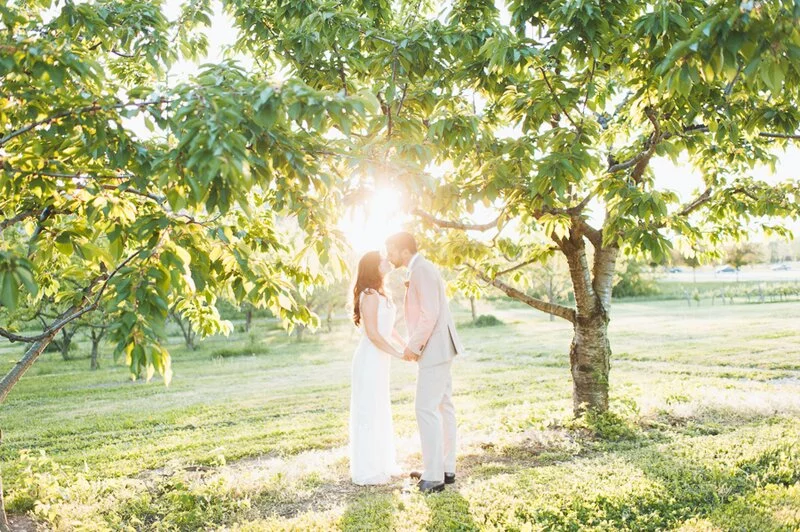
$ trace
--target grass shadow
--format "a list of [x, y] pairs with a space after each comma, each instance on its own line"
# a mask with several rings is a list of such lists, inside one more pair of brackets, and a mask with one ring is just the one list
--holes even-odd
[[394, 498], [391, 494], [384, 494], [364, 493], [349, 503], [340, 521], [342, 531], [388, 531], [393, 529], [394, 517], [396, 506]]
[[448, 531], [471, 532], [480, 530], [474, 520], [470, 510], [470, 503], [457, 491], [448, 489], [443, 492], [426, 496], [425, 501], [431, 512], [430, 519], [426, 527], [428, 531], [443, 532]]
[[[654, 484], [660, 486], [656, 496], [635, 497], [611, 511], [606, 511], [606, 517], [616, 522], [626, 515], [650, 515], [656, 518], [652, 524], [657, 527], [673, 527], [683, 522], [701, 518], [725, 529], [756, 530], [775, 530], [790, 529], [774, 519], [768, 506], [757, 509], [747, 501], [761, 496], [765, 487], [790, 488], [800, 482], [800, 450], [793, 445], [784, 442], [768, 447], [752, 457], [735, 459], [726, 456], [730, 449], [725, 448], [714, 451], [711, 457], [715, 462], [710, 466], [695, 456], [666, 451], [653, 447], [623, 454], [626, 461], [643, 472]], [[755, 529], [745, 523], [759, 524]], [[703, 443], [697, 442], [699, 448]]]

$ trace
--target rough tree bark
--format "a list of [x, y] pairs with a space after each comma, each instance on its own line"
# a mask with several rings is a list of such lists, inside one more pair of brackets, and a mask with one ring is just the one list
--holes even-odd
[[[64, 361], [69, 361], [70, 359], [69, 353], [72, 343], [73, 338], [77, 332], [79, 327], [77, 325], [70, 327], [64, 326], [59, 333], [54, 336], [51, 342], [52, 346], [53, 347], [57, 348]], [[44, 314], [39, 314], [37, 317], [41, 322], [44, 329], [47, 329], [48, 324], [45, 318], [53, 319], [57, 316], [52, 316]]]
[[581, 233], [577, 232], [571, 235], [570, 239], [562, 241], [561, 248], [567, 259], [575, 293], [576, 307], [576, 319], [574, 323], [574, 335], [570, 350], [570, 363], [573, 380], [573, 409], [575, 414], [579, 415], [587, 410], [603, 412], [608, 411], [608, 398], [611, 348], [608, 336], [608, 324], [610, 320], [610, 308], [613, 277], [618, 251], [616, 247], [604, 247], [596, 242], [592, 269], [590, 272], [586, 253], [585, 242]]
[[476, 307], [476, 298], [473, 296], [471, 296], [470, 299], [471, 313], [472, 317], [472, 321], [474, 324], [477, 320]]
[[[601, 234], [584, 235], [578, 223], [576, 228], [565, 239], [555, 238], [560, 250], [566, 257], [573, 286], [576, 304], [575, 308], [534, 298], [510, 286], [497, 278], [492, 278], [477, 270], [479, 276], [511, 297], [534, 308], [566, 320], [573, 324], [574, 334], [570, 350], [570, 367], [573, 380], [573, 411], [577, 417], [588, 410], [603, 412], [608, 410], [610, 359], [611, 350], [608, 335], [613, 278], [618, 252], [616, 247], [603, 247]], [[586, 250], [586, 236], [594, 246], [593, 264], [590, 268]]]
[[0, 383], [0, 404], [4, 402], [10, 391], [13, 387], [38, 358], [44, 350], [52, 341], [57, 331], [52, 331], [51, 334], [37, 341], [32, 343], [23, 356], [9, 372], [5, 376]]

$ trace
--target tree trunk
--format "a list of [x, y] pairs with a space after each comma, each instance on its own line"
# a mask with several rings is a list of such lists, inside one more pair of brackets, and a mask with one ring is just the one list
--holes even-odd
[[573, 409], [575, 414], [579, 415], [589, 409], [599, 412], [608, 411], [609, 372], [610, 368], [610, 344], [608, 338], [608, 321], [600, 311], [593, 315], [586, 317], [579, 316], [574, 328], [574, 335], [570, 351], [570, 360], [573, 383]]
[[584, 242], [581, 237], [571, 235], [570, 239], [561, 242], [561, 248], [567, 258], [575, 296], [577, 313], [574, 323], [574, 335], [570, 351], [570, 362], [573, 381], [573, 409], [576, 416], [588, 410], [603, 412], [608, 410], [609, 375], [610, 369], [610, 344], [608, 338], [608, 329], [613, 281], [618, 249], [614, 247], [596, 246], [591, 273], [589, 269]]
[[591, 241], [595, 249], [592, 269], [589, 268], [583, 235], [579, 231], [571, 232], [569, 238], [559, 238], [554, 235], [553, 239], [567, 259], [576, 304], [574, 309], [563, 305], [534, 298], [506, 284], [496, 277], [491, 277], [477, 269], [473, 268], [481, 279], [498, 288], [512, 298], [544, 312], [563, 318], [573, 324], [574, 335], [570, 351], [570, 364], [573, 381], [573, 399], [574, 413], [577, 417], [587, 410], [602, 412], [608, 411], [610, 359], [611, 350], [608, 335], [608, 328], [614, 272], [619, 249], [613, 246], [603, 247], [601, 234], [593, 233]]
[[191, 324], [187, 324], [187, 331], [185, 339], [187, 347], [194, 352], [197, 348], [195, 342], [196, 334]]
[[4, 504], [3, 491], [2, 479], [2, 475], [0, 473], [0, 532], [10, 532], [10, 527], [6, 515]]
[[103, 338], [105, 334], [105, 330], [97, 331], [92, 328], [91, 335], [92, 346], [91, 355], [91, 370], [96, 370], [100, 368], [99, 363], [99, 345]]
[[[25, 373], [33, 364], [61, 330], [70, 322], [86, 312], [96, 308], [96, 303], [85, 308], [73, 307], [59, 316], [49, 332], [39, 340], [31, 343], [23, 356], [0, 381], [0, 405], [4, 402], [11, 390]], [[9, 530], [2, 494], [2, 483], [0, 479], [0, 532]], [[2, 439], [2, 433], [0, 433], [0, 442]]]
[[245, 332], [249, 332], [252, 326], [253, 310], [249, 305], [246, 314], [245, 328]]
[[[548, 299], [550, 302], [554, 302], [554, 289], [553, 285], [554, 279], [554, 274], [551, 273], [548, 278]], [[551, 322], [555, 320], [555, 317], [552, 313], [548, 315]]]
[[176, 313], [171, 314], [178, 325], [183, 335], [186, 347], [193, 351], [196, 350], [195, 340], [196, 334], [190, 322], [187, 320], [185, 324], [181, 317]]
[[76, 332], [76, 328], [74, 328], [69, 332], [66, 327], [61, 329], [61, 339], [58, 343], [63, 360], [66, 361], [70, 360], [69, 352], [72, 342], [72, 340]]
[[470, 299], [472, 321], [474, 324], [477, 320], [476, 307], [476, 300], [475, 296], [471, 296]]
[[38, 358], [44, 350], [51, 342], [57, 331], [53, 331], [52, 334], [36, 342], [32, 343], [23, 356], [17, 363], [5, 376], [0, 383], [0, 404], [3, 403], [10, 391], [13, 387]]
[[[23, 356], [11, 370], [6, 375], [0, 382], [0, 403], [3, 403], [13, 387], [38, 358], [44, 350], [52, 341], [57, 332], [55, 330], [52, 334], [32, 344], [27, 350]], [[3, 493], [2, 478], [0, 475], [0, 532], [5, 532], [10, 530], [5, 511]]]

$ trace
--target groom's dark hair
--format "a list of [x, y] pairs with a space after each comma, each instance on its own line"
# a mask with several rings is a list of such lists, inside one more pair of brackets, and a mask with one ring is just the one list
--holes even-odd
[[412, 254], [417, 253], [417, 246], [416, 241], [413, 235], [407, 232], [400, 232], [387, 238], [386, 243], [387, 247], [395, 247], [402, 251], [405, 249], [409, 250]]

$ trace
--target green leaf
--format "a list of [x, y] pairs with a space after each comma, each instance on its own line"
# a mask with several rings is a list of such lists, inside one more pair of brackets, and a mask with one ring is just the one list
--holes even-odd
[[24, 266], [19, 266], [15, 272], [16, 276], [18, 280], [26, 289], [31, 295], [35, 297], [38, 293], [38, 286], [35, 281], [33, 277], [32, 272], [28, 268]]
[[291, 299], [287, 295], [283, 293], [279, 293], [277, 297], [280, 307], [286, 310], [291, 310], [294, 305]]
[[3, 272], [0, 272], [0, 303], [12, 311], [16, 310], [19, 297], [19, 286], [12, 272], [7, 271]]

